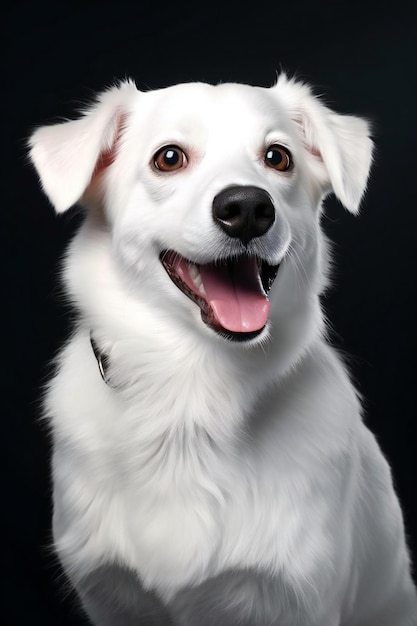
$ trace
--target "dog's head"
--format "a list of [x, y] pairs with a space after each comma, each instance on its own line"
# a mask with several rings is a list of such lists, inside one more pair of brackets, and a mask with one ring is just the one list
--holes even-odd
[[78, 120], [38, 129], [31, 138], [31, 157], [39, 173], [45, 191], [59, 213], [78, 202], [102, 212], [112, 234], [114, 255], [134, 275], [138, 289], [152, 298], [164, 298], [166, 308], [190, 323], [229, 339], [256, 343], [266, 335], [269, 322], [279, 323], [279, 316], [293, 314], [323, 288], [323, 275], [319, 215], [322, 198], [332, 190], [346, 208], [355, 214], [365, 189], [371, 161], [372, 146], [367, 122], [359, 118], [336, 114], [314, 97], [308, 87], [282, 75], [271, 89], [234, 84], [183, 84], [152, 92], [140, 92], [128, 81], [101, 94], [94, 105]]

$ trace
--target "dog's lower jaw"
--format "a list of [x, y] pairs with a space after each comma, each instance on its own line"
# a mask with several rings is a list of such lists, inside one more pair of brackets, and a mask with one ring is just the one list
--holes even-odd
[[218, 326], [212, 325], [205, 320], [203, 310], [201, 316], [204, 322], [215, 332], [222, 338], [231, 342], [244, 343], [249, 343], [253, 340], [259, 338], [264, 332], [266, 328], [266, 325], [260, 329], [256, 331], [250, 332], [234, 332], [228, 331]]

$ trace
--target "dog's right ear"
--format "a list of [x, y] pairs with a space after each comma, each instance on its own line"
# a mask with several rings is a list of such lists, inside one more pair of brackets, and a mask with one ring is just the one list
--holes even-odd
[[126, 118], [129, 112], [129, 105], [138, 93], [133, 81], [127, 81], [98, 95], [97, 100], [79, 119], [37, 129], [29, 139], [30, 157], [39, 175], [43, 189], [58, 212], [64, 212], [80, 200], [94, 179], [113, 161], [118, 141], [123, 131]]

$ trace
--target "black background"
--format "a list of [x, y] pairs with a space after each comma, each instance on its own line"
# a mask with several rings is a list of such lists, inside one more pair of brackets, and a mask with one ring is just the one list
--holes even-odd
[[64, 595], [59, 570], [48, 550], [50, 518], [49, 446], [47, 429], [39, 423], [39, 392], [48, 374], [47, 364], [68, 332], [70, 318], [56, 288], [56, 265], [66, 243], [79, 223], [78, 215], [55, 216], [25, 158], [25, 140], [34, 126], [71, 116], [86, 101], [117, 78], [134, 77], [139, 88], [155, 88], [181, 81], [239, 81], [269, 86], [281, 67], [312, 83], [334, 109], [363, 115], [373, 120], [377, 152], [369, 188], [359, 219], [347, 214], [334, 198], [328, 200], [324, 227], [335, 242], [335, 286], [324, 302], [334, 328], [333, 342], [349, 356], [351, 370], [365, 401], [366, 419], [390, 461], [405, 514], [407, 530], [414, 556], [417, 544], [417, 511], [415, 494], [416, 342], [416, 233], [417, 229], [416, 182], [416, 16], [400, 5], [372, 3], [255, 2], [245, 3], [150, 2], [114, 3], [12, 3], [4, 15], [2, 97], [5, 106], [2, 155], [3, 191], [1, 246], [3, 335], [2, 340], [2, 462], [2, 593], [0, 609], [5, 624], [81, 625], [85, 623], [70, 597]]

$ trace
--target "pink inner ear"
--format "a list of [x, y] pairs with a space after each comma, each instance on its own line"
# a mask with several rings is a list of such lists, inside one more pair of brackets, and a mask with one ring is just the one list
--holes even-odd
[[126, 122], [127, 114], [120, 114], [117, 118], [117, 129], [113, 143], [111, 147], [101, 153], [98, 159], [90, 181], [91, 183], [105, 171], [115, 160], [117, 153], [118, 144], [126, 126]]
[[319, 159], [319, 160], [323, 162], [323, 158], [320, 151], [315, 147], [313, 146], [307, 146], [308, 151], [315, 157]]
[[310, 137], [310, 133], [308, 132], [309, 124], [307, 118], [303, 116], [301, 112], [293, 117], [293, 120], [298, 127], [302, 137], [303, 142], [308, 152], [318, 159], [323, 163], [323, 158], [320, 150], [313, 145]]

